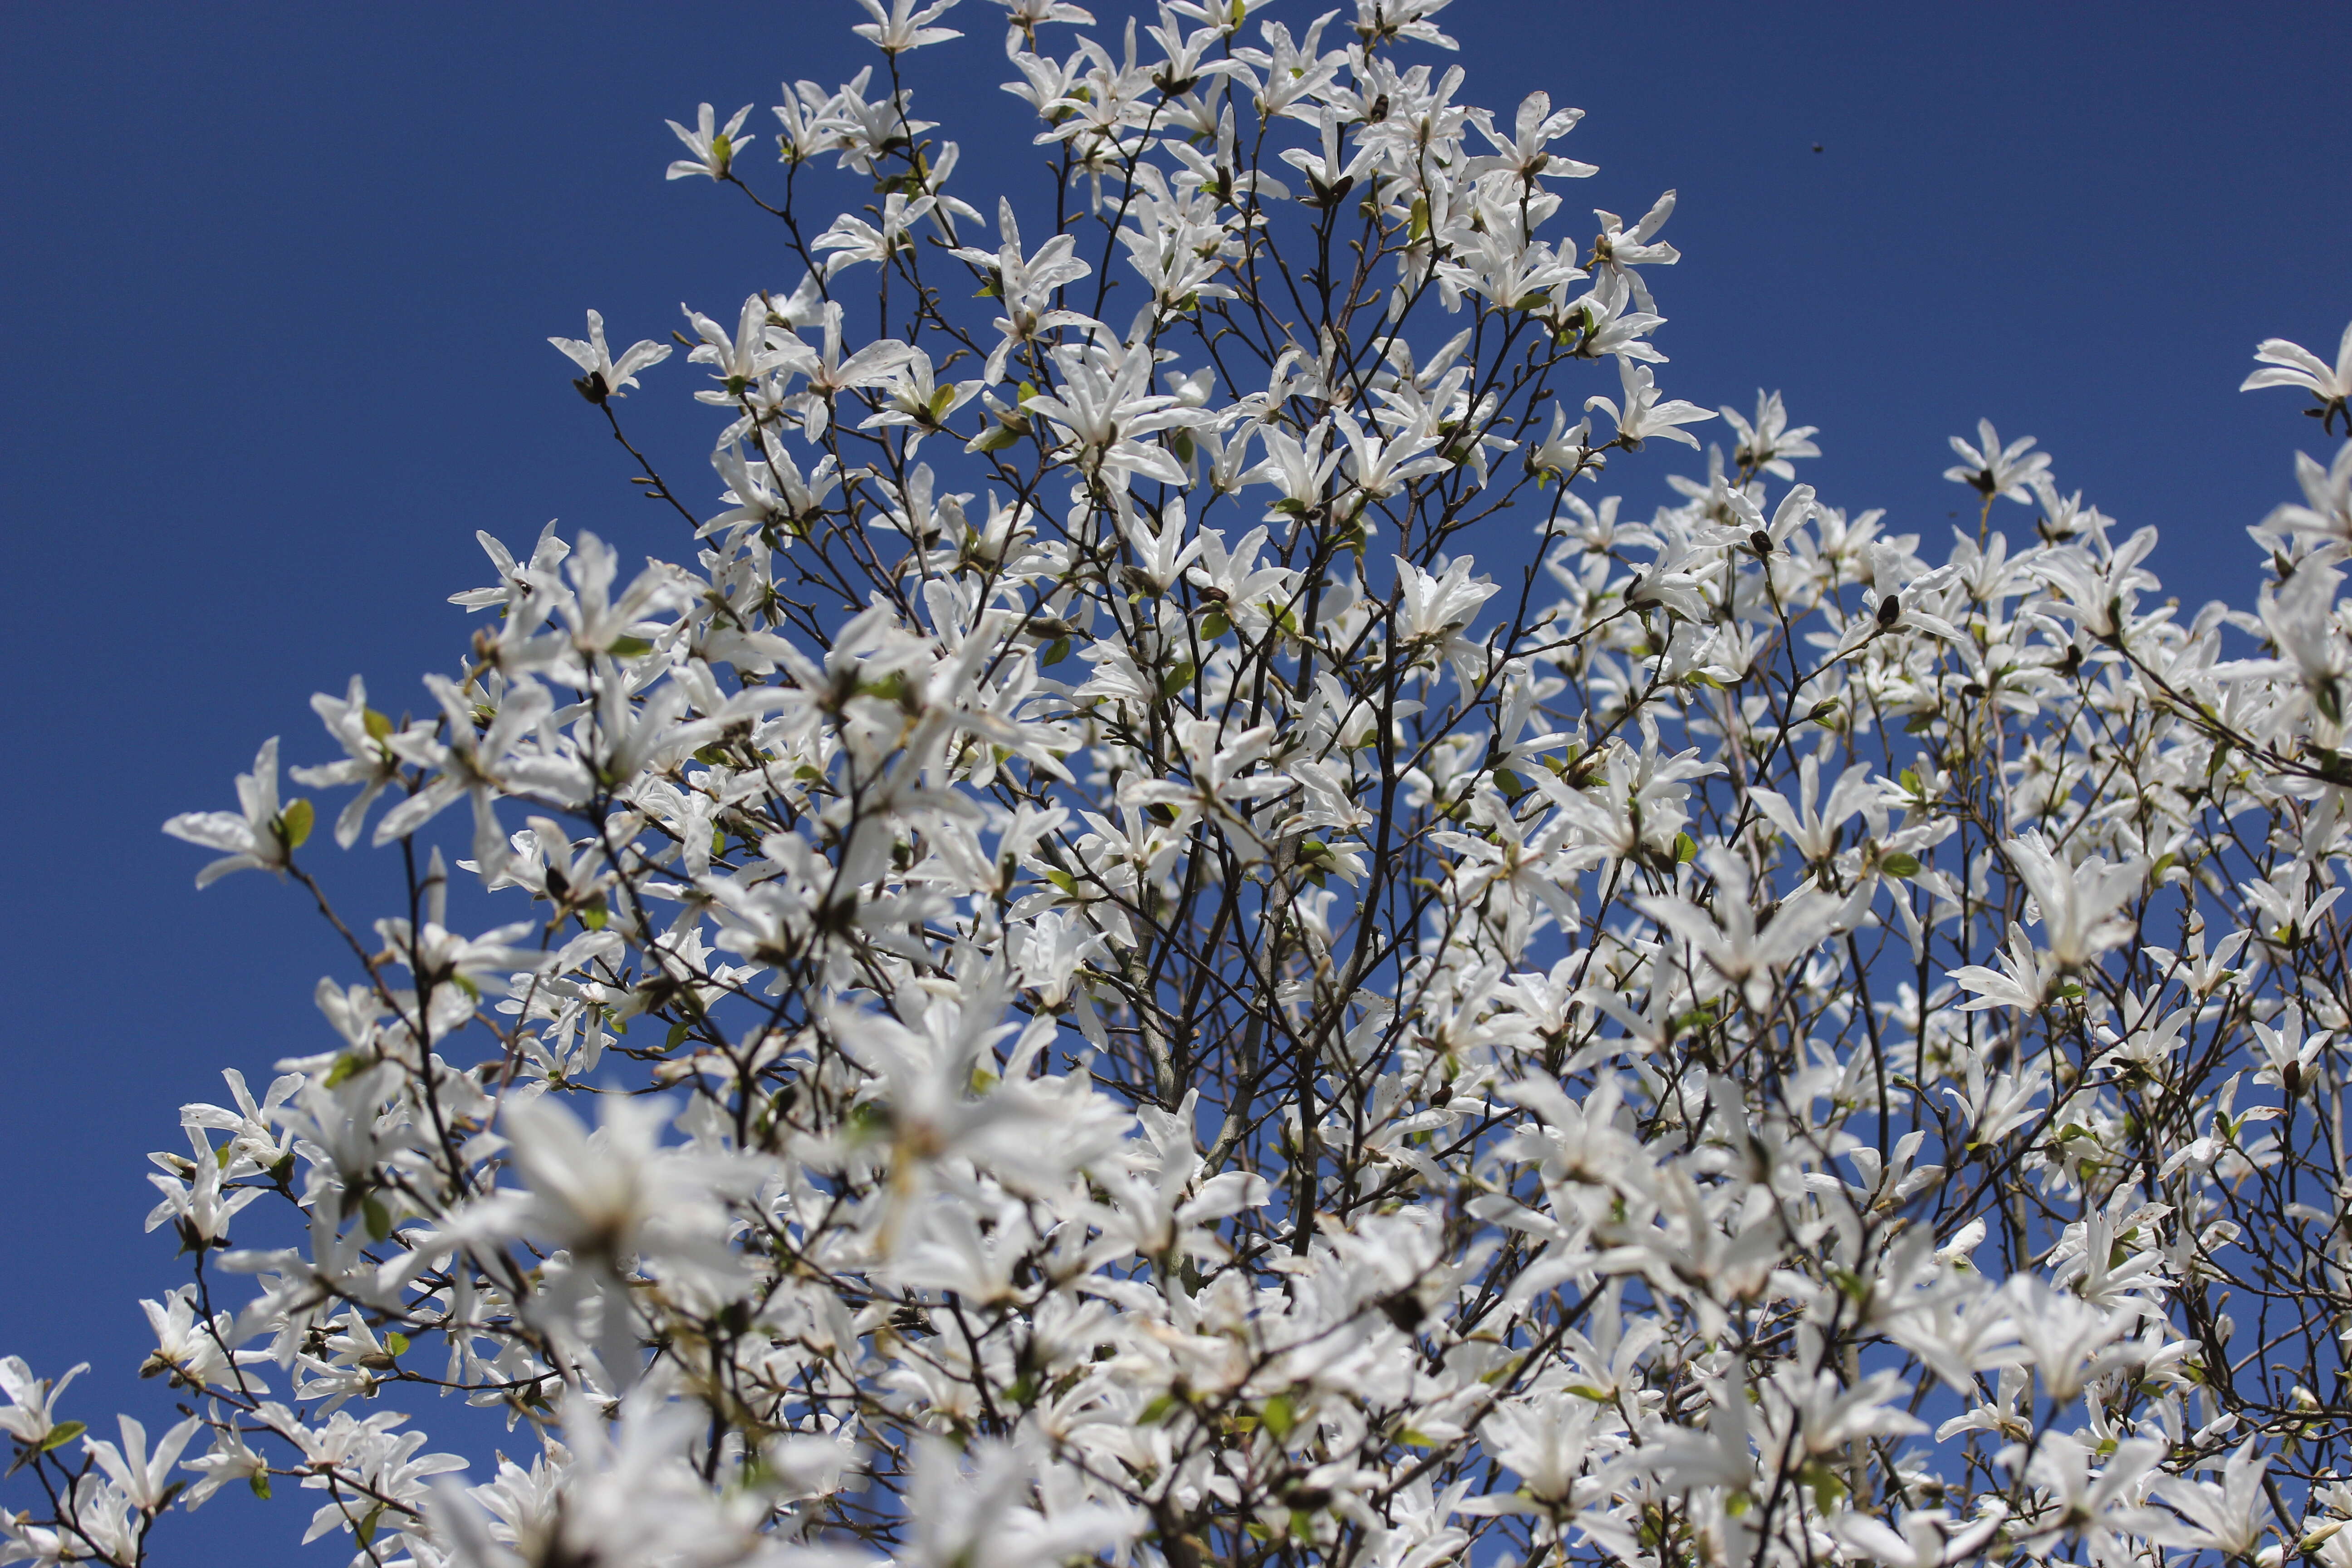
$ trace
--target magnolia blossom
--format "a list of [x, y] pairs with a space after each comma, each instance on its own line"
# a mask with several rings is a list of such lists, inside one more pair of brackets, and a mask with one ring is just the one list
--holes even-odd
[[[1136, 21], [1056, 0], [1001, 0], [1017, 134], [1055, 173], [996, 196], [993, 245], [963, 244], [971, 168], [916, 110], [901, 57], [957, 43], [950, 0], [865, 0], [873, 71], [782, 88], [782, 170], [748, 156], [747, 111], [680, 127], [679, 197], [747, 202], [775, 240], [725, 294], [686, 308], [689, 371], [663, 379], [666, 346], [553, 340], [659, 506], [515, 547], [494, 538], [417, 704], [335, 676], [294, 776], [342, 799], [331, 850], [265, 744], [228, 810], [174, 816], [165, 831], [214, 852], [199, 880], [266, 869], [327, 922], [311, 1042], [157, 1131], [152, 1226], [180, 1260], [144, 1297], [152, 1396], [112, 1424], [70, 1413], [90, 1384], [0, 1358], [11, 1473], [0, 1562], [165, 1562], [179, 1510], [299, 1507], [321, 1555], [398, 1568], [1321, 1564], [1956, 1568], [1982, 1560], [2156, 1563], [2163, 1552], [2352, 1567], [2347, 1440], [2345, 891], [2350, 447], [2271, 473], [2252, 609], [2165, 597], [2159, 542], [2063, 491], [2032, 441], [1954, 441], [1982, 511], [1948, 538], [1797, 480], [1818, 435], [1769, 390], [1709, 448], [1652, 290], [1672, 194], [1583, 247], [1562, 210], [1575, 111], [1538, 91], [1498, 116], [1422, 0], [1277, 16], [1267, 0], [1171, 0]], [[2272, 340], [2250, 384], [2305, 390], [2332, 435], [2345, 369]], [[703, 424], [637, 421], [634, 390]], [[2001, 497], [2042, 507], [2032, 530], [1999, 526]]]

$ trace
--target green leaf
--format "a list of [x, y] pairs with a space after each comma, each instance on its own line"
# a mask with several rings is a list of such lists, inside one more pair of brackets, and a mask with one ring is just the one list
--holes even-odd
[[1920, 868], [1920, 862], [1913, 855], [1898, 852], [1883, 858], [1879, 863], [1879, 868], [1884, 874], [1900, 879], [1907, 879], [1916, 875]]
[[278, 837], [289, 850], [299, 847], [308, 839], [314, 822], [314, 810], [308, 798], [297, 798], [286, 805], [278, 815]]
[[602, 931], [607, 924], [609, 918], [609, 909], [601, 899], [597, 902], [583, 908], [578, 911], [578, 917], [583, 926], [591, 931]]
[[1017, 445], [1024, 432], [1017, 426], [998, 422], [982, 433], [973, 444], [972, 449], [985, 454], [999, 451]]
[[1048, 646], [1040, 660], [1040, 668], [1052, 668], [1069, 657], [1071, 650], [1071, 641], [1067, 637], [1057, 639]]
[[389, 1212], [380, 1200], [372, 1195], [363, 1200], [362, 1206], [362, 1218], [368, 1234], [373, 1240], [380, 1242], [385, 1240], [392, 1232], [392, 1221]]
[[346, 1053], [334, 1062], [325, 1080], [324, 1087], [331, 1090], [374, 1064], [359, 1055]]
[[1222, 611], [1212, 610], [1203, 617], [1200, 626], [1201, 637], [1212, 640], [1223, 637], [1231, 630], [1231, 621]]
[[37, 1451], [43, 1453], [50, 1452], [79, 1437], [86, 1429], [86, 1424], [77, 1420], [68, 1420], [56, 1425], [41, 1443]]
[[610, 645], [610, 651], [617, 657], [638, 657], [650, 653], [654, 645], [646, 639], [633, 637], [615, 637]]
[[268, 1472], [257, 1472], [248, 1477], [248, 1486], [254, 1495], [264, 1500], [268, 1500], [272, 1495]]
[[365, 733], [373, 739], [379, 741], [386, 740], [394, 731], [394, 722], [389, 716], [371, 708], [363, 710], [362, 721]]
[[1275, 1395], [1266, 1403], [1262, 1411], [1262, 1424], [1274, 1436], [1277, 1443], [1285, 1442], [1297, 1425], [1297, 1416], [1293, 1404], [1287, 1393]]
[[1497, 787], [1508, 800], [1515, 801], [1526, 792], [1528, 785], [1516, 773], [1507, 769], [1496, 768], [1494, 776]]
[[396, 1331], [387, 1332], [383, 1342], [390, 1353], [395, 1356], [404, 1353], [409, 1350], [411, 1342], [405, 1335]]
[[1674, 845], [1675, 864], [1688, 864], [1695, 859], [1698, 851], [1697, 844], [1687, 832], [1677, 833]]
[[380, 1502], [357, 1522], [355, 1529], [356, 1539], [362, 1547], [371, 1546], [385, 1507]]
[[1191, 686], [1197, 668], [1191, 661], [1180, 661], [1161, 681], [1161, 696], [1166, 699], [1173, 699]]

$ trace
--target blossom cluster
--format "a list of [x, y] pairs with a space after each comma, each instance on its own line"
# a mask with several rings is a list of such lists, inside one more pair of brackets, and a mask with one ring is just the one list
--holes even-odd
[[[0, 1512], [0, 1562], [139, 1563], [164, 1516], [229, 1490], [310, 1493], [311, 1530], [379, 1568], [864, 1563], [991, 1568], [1052, 1563], [1727, 1565], [2352, 1557], [2344, 1348], [2352, 1332], [2352, 1176], [2343, 1128], [2352, 996], [2335, 908], [2351, 853], [2351, 444], [2252, 531], [2270, 572], [2253, 613], [2160, 598], [2155, 542], [2063, 490], [2032, 440], [1953, 441], [1976, 510], [1945, 542], [1826, 502], [1797, 469], [1821, 449], [1774, 394], [1716, 414], [1659, 387], [1670, 194], [1575, 223], [1574, 110], [1475, 108], [1431, 0], [1278, 19], [1265, 0], [1164, 0], [1112, 47], [1068, 0], [1003, 0], [1005, 58], [1057, 178], [981, 208], [951, 188], [959, 149], [916, 115], [903, 58], [956, 43], [951, 0], [861, 0], [881, 65], [838, 87], [785, 83], [773, 135], [704, 105], [668, 170], [773, 214], [778, 268], [738, 306], [688, 307], [676, 341], [553, 340], [660, 519], [499, 542], [460, 655], [397, 720], [359, 681], [313, 700], [327, 736], [293, 784], [341, 795], [329, 837], [395, 854], [405, 894], [383, 919], [348, 915], [270, 740], [225, 810], [165, 828], [316, 903], [350, 956], [318, 989], [322, 1048], [185, 1112], [152, 1179], [192, 1277], [145, 1307], [182, 1419], [100, 1435], [58, 1413], [70, 1379], [0, 1361], [24, 1508]], [[631, 432], [630, 399], [677, 388], [711, 410], [710, 479], [687, 480]], [[2294, 388], [2352, 432], [2352, 331], [2336, 363], [2274, 339], [2247, 386]], [[1695, 455], [1646, 520], [1611, 488], [1665, 443]], [[826, 219], [810, 202], [829, 183], [873, 199]]]

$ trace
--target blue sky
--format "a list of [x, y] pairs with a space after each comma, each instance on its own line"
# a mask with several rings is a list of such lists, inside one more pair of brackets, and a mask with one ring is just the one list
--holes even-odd
[[[306, 700], [361, 671], [384, 708], [421, 700], [416, 675], [451, 661], [467, 628], [443, 597], [483, 580], [475, 529], [524, 540], [551, 515], [643, 551], [677, 552], [546, 342], [599, 307], [620, 339], [667, 334], [681, 300], [726, 318], [749, 290], [796, 282], [767, 222], [702, 182], [665, 184], [669, 119], [775, 100], [781, 76], [838, 82], [869, 59], [845, 0], [616, 5], [168, 6], [0, 8], [1, 305], [9, 481], [0, 498], [18, 611], [1, 796], [17, 827], [0, 924], [19, 984], [0, 1038], [12, 1200], [1, 1213], [0, 1346], [47, 1371], [98, 1360], [72, 1414], [164, 1408], [131, 1373], [148, 1343], [135, 1301], [183, 1279], [163, 1237], [140, 1237], [145, 1151], [176, 1146], [178, 1105], [218, 1093], [218, 1070], [323, 1048], [309, 992], [336, 955], [291, 890], [251, 876], [193, 891], [200, 853], [155, 831], [173, 811], [221, 805], [259, 738], [283, 732], [292, 762], [327, 755]], [[1826, 453], [1807, 473], [1832, 505], [1888, 507], [1901, 529], [1932, 533], [1969, 498], [1937, 477], [1980, 414], [2054, 453], [2060, 479], [2124, 522], [2162, 528], [2157, 568], [2186, 600], [2251, 592], [2257, 563], [2242, 530], [2293, 492], [2290, 452], [2319, 444], [2289, 394], [2238, 395], [2256, 340], [2282, 334], [2329, 353], [2352, 309], [2352, 177], [2340, 126], [2352, 8], [2340, 5], [1610, 6], [1461, 0], [1444, 18], [1463, 42], [1471, 99], [1506, 110], [1534, 87], [1591, 111], [1564, 150], [1602, 167], [1568, 200], [1635, 215], [1674, 185], [1681, 267], [1657, 276], [1668, 395], [1743, 407], [1776, 386]], [[1003, 95], [993, 8], [966, 0], [964, 44], [915, 57], [918, 110], [964, 143], [961, 192], [986, 211], [1002, 179], [1035, 179], [1025, 110]], [[226, 1563], [298, 1537], [308, 1506], [221, 1500], [160, 1545], [174, 1562]], [[672, 363], [635, 412], [674, 472], [698, 469], [709, 439]], [[1645, 510], [1666, 459], [1630, 467], [1622, 488]]]

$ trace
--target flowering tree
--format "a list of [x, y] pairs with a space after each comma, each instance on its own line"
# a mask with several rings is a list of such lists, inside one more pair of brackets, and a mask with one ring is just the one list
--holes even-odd
[[[313, 1526], [373, 1564], [1049, 1563], [1807, 1563], [2310, 1556], [2352, 1568], [2344, 1337], [2352, 1333], [2347, 954], [2332, 910], [2348, 856], [2352, 444], [2253, 532], [2272, 563], [2255, 614], [2155, 603], [2154, 544], [2060, 490], [2032, 441], [1953, 443], [1980, 510], [1946, 548], [1822, 503], [1793, 467], [1818, 450], [1770, 395], [1646, 522], [1605, 490], [1636, 453], [1716, 416], [1659, 391], [1653, 282], [1673, 195], [1580, 244], [1560, 215], [1575, 110], [1470, 108], [1430, 0], [1370, 0], [1295, 30], [1255, 0], [1169, 0], [1118, 49], [1045, 30], [1095, 19], [1063, 0], [1004, 0], [1013, 81], [1059, 175], [981, 209], [950, 190], [958, 148], [913, 113], [900, 57], [954, 39], [940, 4], [864, 0], [883, 77], [784, 88], [778, 174], [738, 114], [701, 112], [669, 177], [709, 179], [774, 215], [782, 287], [686, 321], [716, 480], [657, 467], [624, 415], [670, 347], [555, 341], [674, 531], [636, 571], [593, 533], [486, 545], [497, 580], [455, 599], [480, 620], [423, 718], [390, 719], [359, 684], [313, 702], [339, 759], [291, 770], [304, 788], [348, 791], [331, 837], [397, 854], [405, 896], [381, 920], [345, 913], [269, 741], [226, 811], [166, 826], [314, 902], [351, 956], [318, 990], [326, 1047], [184, 1117], [154, 1179], [192, 1276], [146, 1310], [184, 1418], [159, 1435], [66, 1419], [66, 1384], [0, 1361], [19, 1496], [0, 1561], [140, 1563], [151, 1528], [222, 1490], [308, 1491]], [[2247, 386], [2293, 386], [2352, 433], [2352, 332], [2335, 365], [2273, 340]], [[456, 1447], [510, 1449], [487, 1476], [408, 1423], [422, 1399]], [[827, 221], [813, 192], [874, 196]]]

